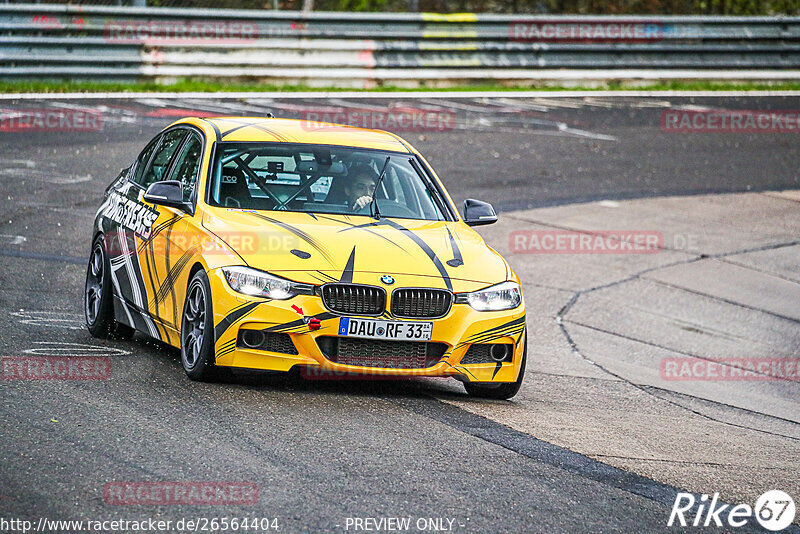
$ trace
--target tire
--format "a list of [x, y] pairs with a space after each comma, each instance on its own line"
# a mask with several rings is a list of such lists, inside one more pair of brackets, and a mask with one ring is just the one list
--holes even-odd
[[193, 380], [200, 381], [210, 381], [229, 376], [229, 369], [217, 367], [215, 363], [214, 343], [213, 310], [210, 285], [206, 273], [200, 269], [191, 279], [187, 291], [184, 306], [181, 325], [181, 362], [188, 377]]
[[84, 295], [84, 311], [87, 328], [93, 337], [105, 339], [129, 339], [135, 334], [135, 329], [129, 326], [116, 321], [113, 309], [113, 292], [110, 277], [110, 263], [105, 250], [103, 236], [98, 236], [93, 243], [87, 270]]
[[525, 338], [526, 344], [524, 350], [519, 373], [516, 381], [507, 383], [464, 383], [465, 390], [471, 397], [491, 399], [507, 400], [515, 396], [518, 392], [521, 386], [525, 372], [527, 356], [527, 334]]

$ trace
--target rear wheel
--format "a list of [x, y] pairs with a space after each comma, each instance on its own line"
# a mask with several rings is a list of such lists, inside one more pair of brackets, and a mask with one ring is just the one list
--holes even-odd
[[87, 327], [91, 335], [98, 338], [129, 339], [134, 335], [134, 329], [115, 320], [113, 308], [113, 295], [110, 277], [110, 263], [106, 254], [102, 235], [93, 242], [92, 251], [87, 268], [84, 299], [84, 308]]
[[525, 336], [525, 346], [518, 376], [516, 382], [500, 383], [464, 383], [465, 389], [469, 395], [473, 397], [482, 398], [506, 400], [511, 398], [517, 394], [521, 386], [525, 372], [527, 356], [527, 336]]
[[181, 361], [187, 375], [191, 380], [205, 381], [217, 379], [228, 374], [226, 368], [220, 368], [215, 365], [213, 316], [210, 285], [206, 273], [200, 269], [192, 278], [189, 284], [184, 306], [181, 330]]

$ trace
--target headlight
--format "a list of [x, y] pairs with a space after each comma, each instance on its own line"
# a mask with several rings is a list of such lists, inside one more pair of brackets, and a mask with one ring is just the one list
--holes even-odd
[[507, 281], [475, 292], [461, 294], [457, 296], [456, 302], [469, 304], [472, 308], [478, 311], [496, 311], [512, 309], [520, 305], [521, 301], [521, 290], [519, 284]]
[[285, 300], [300, 294], [308, 294], [313, 295], [313, 285], [298, 283], [271, 275], [265, 272], [242, 266], [221, 268], [228, 283], [233, 290], [247, 295], [271, 298], [277, 300]]

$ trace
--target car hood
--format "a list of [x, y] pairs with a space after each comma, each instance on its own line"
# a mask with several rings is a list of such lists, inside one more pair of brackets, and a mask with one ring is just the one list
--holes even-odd
[[238, 253], [248, 266], [301, 282], [316, 284], [339, 281], [376, 285], [382, 275], [394, 276], [399, 286], [442, 287], [456, 292], [473, 290], [507, 280], [508, 269], [502, 257], [487, 245], [477, 233], [462, 223], [386, 218], [376, 220], [362, 216], [248, 210], [217, 208], [204, 214], [203, 226]]

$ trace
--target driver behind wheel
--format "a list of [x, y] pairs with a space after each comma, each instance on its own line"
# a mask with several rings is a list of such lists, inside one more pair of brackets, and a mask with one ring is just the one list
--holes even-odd
[[344, 188], [347, 203], [349, 207], [354, 210], [359, 210], [371, 203], [378, 177], [378, 174], [370, 167], [364, 165], [360, 165], [351, 170]]

